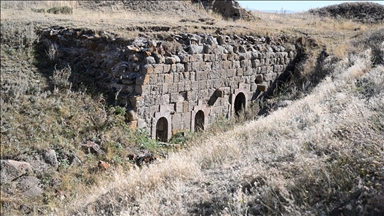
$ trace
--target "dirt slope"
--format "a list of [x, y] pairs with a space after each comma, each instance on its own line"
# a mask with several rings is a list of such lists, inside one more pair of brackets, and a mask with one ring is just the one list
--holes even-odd
[[[156, 16], [168, 14], [183, 16], [196, 17], [202, 16], [203, 8], [199, 8], [199, 5], [194, 5], [189, 1], [142, 1], [130, 0], [128, 1], [79, 1], [78, 3], [80, 8], [91, 10], [100, 11], [105, 11], [122, 10], [139, 13], [148, 13], [152, 15], [152, 16]], [[145, 20], [145, 16], [141, 18]]]

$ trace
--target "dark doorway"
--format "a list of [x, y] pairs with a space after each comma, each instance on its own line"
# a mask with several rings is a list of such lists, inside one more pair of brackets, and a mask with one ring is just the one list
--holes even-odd
[[168, 122], [166, 118], [164, 117], [163, 117], [159, 119], [156, 124], [156, 139], [159, 141], [163, 142], [167, 142], [168, 140]]
[[234, 105], [235, 113], [238, 117], [239, 116], [242, 110], [245, 109], [245, 105], [246, 99], [244, 94], [243, 93], [239, 93], [239, 95], [238, 93], [235, 99]]
[[200, 110], [200, 111], [197, 112], [195, 116], [195, 132], [199, 132], [204, 130], [204, 112]]

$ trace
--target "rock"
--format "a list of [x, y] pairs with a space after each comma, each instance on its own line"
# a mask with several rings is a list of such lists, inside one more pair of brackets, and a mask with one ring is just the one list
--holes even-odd
[[224, 43], [224, 39], [222, 35], [221, 35], [217, 37], [217, 41], [219, 45], [223, 45]]
[[58, 188], [62, 183], [62, 180], [58, 178], [52, 178], [52, 179], [49, 184], [50, 186], [50, 187], [54, 188]]
[[266, 85], [262, 84], [258, 84], [257, 86], [257, 90], [261, 91], [262, 92], [266, 91], [267, 87]]
[[203, 51], [203, 46], [202, 46], [191, 44], [189, 47], [188, 53], [191, 54], [201, 54]]
[[0, 160], [1, 175], [0, 179], [2, 184], [3, 183], [9, 182], [23, 175], [28, 173], [28, 172], [32, 171], [32, 167], [29, 163], [25, 162], [18, 161], [12, 160]]
[[212, 1], [208, 4], [212, 5], [210, 6], [214, 12], [221, 14], [225, 19], [231, 19], [235, 20], [240, 19], [248, 20], [249, 21], [255, 19], [253, 15], [246, 10], [242, 8], [241, 7], [237, 1], [233, 0], [228, 0], [224, 1]]
[[175, 58], [171, 57], [167, 57], [165, 60], [165, 63], [168, 64], [175, 64], [176, 62]]
[[126, 47], [129, 49], [128, 50], [135, 53], [140, 51], [141, 50], [137, 47], [130, 45]]
[[225, 46], [225, 47], [228, 52], [228, 54], [230, 54], [234, 53], [234, 49], [233, 46], [229, 45]]
[[21, 154], [14, 158], [14, 160], [21, 161], [28, 161], [28, 162], [31, 166], [34, 173], [34, 174], [38, 175], [45, 172], [49, 170], [52, 170], [52, 166], [44, 161], [44, 153], [41, 153], [35, 152], [31, 154]]
[[42, 185], [41, 184], [39, 179], [33, 176], [23, 176], [17, 186], [21, 190], [24, 195], [32, 198], [38, 196], [43, 193]]
[[246, 53], [247, 52], [246, 48], [242, 45], [240, 45], [239, 48], [239, 52], [242, 53]]
[[87, 143], [86, 144], [82, 144], [80, 145], [88, 149], [88, 153], [92, 152], [91, 151], [92, 148], [96, 153], [97, 151], [97, 154], [102, 155], [106, 153], [101, 149], [99, 145], [91, 141], [87, 141]]
[[158, 159], [157, 158], [153, 153], [152, 153], [148, 151], [144, 151], [137, 155], [137, 156], [135, 161], [138, 166], [140, 166], [144, 164], [150, 163]]
[[276, 107], [275, 111], [276, 110], [281, 107], [285, 107], [289, 106], [292, 102], [291, 100], [283, 100], [279, 101], [276, 103], [275, 104], [273, 107]]
[[255, 79], [255, 83], [258, 84], [262, 84], [263, 80], [263, 75], [262, 74], [258, 74]]
[[147, 51], [145, 51], [144, 54], [146, 56], [151, 56], [151, 52]]
[[203, 47], [203, 53], [208, 54], [212, 53], [212, 46], [208, 44], [204, 44]]
[[44, 155], [44, 158], [45, 162], [49, 164], [57, 170], [58, 168], [58, 163], [56, 153], [53, 149], [49, 149], [51, 150], [46, 151]]
[[134, 110], [129, 110], [127, 113], [127, 117], [128, 121], [136, 121], [138, 119], [137, 114]]
[[180, 58], [176, 55], [173, 55], [170, 57], [174, 58], [176, 63], [180, 63], [181, 62]]
[[82, 164], [82, 160], [81, 162], [80, 158], [75, 155], [74, 154], [70, 161], [70, 166], [79, 166]]
[[134, 54], [130, 56], [129, 59], [133, 62], [138, 62], [139, 60], [138, 56], [137, 56]]
[[67, 197], [65, 193], [64, 192], [60, 190], [56, 190], [56, 191], [55, 195], [58, 199], [63, 200]]
[[199, 40], [197, 38], [193, 37], [190, 39], [190, 44], [198, 44], [199, 42]]
[[180, 58], [180, 62], [185, 63], [189, 62], [189, 57], [191, 57], [187, 54], [179, 54], [178, 58], [179, 57]]
[[208, 44], [211, 45], [217, 45], [218, 44], [216, 38], [215, 38], [212, 36], [208, 36], [207, 41]]
[[110, 168], [110, 166], [108, 162], [106, 162], [99, 160], [98, 164], [98, 168], [101, 170], [106, 170]]
[[146, 57], [145, 60], [146, 64], [156, 64], [156, 61], [154, 57], [150, 56]]
[[136, 161], [137, 155], [133, 153], [131, 153], [127, 155], [128, 160], [132, 160]]
[[291, 100], [280, 100], [282, 101], [275, 102], [271, 104], [272, 103], [270, 103], [266, 105], [259, 111], [258, 115], [268, 115], [272, 112], [278, 110], [280, 108], [289, 106], [292, 102]]
[[155, 56], [154, 54], [154, 57], [156, 61], [157, 64], [161, 64], [165, 62], [165, 57], [160, 54], [156, 54]]
[[22, 204], [19, 208], [20, 211], [25, 215], [30, 214], [31, 213], [33, 209], [30, 207], [26, 205]]

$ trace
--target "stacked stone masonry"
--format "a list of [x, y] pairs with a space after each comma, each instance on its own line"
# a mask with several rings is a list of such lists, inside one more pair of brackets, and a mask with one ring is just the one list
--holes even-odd
[[232, 117], [241, 109], [246, 108], [257, 95], [264, 91], [291, 65], [296, 54], [294, 50], [285, 51], [283, 38], [275, 39], [251, 36], [223, 35], [219, 32], [215, 35], [183, 34], [174, 35], [160, 40], [155, 40], [144, 38], [128, 41], [103, 31], [100, 32], [62, 28], [51, 28], [42, 31], [43, 42], [56, 49], [58, 58], [67, 63], [76, 71], [89, 74], [102, 90], [114, 94], [117, 102], [127, 108], [128, 118], [133, 128], [143, 128], [149, 131], [153, 137], [163, 141], [168, 141], [173, 133], [180, 131], [192, 131], [204, 129], [218, 116]]

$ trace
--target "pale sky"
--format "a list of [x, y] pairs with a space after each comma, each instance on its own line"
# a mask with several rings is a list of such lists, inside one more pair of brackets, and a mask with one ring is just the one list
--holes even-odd
[[[238, 1], [243, 8], [250, 10], [268, 10], [281, 11], [281, 9], [285, 10], [298, 12], [305, 11], [310, 10], [308, 9], [322, 7], [335, 4], [339, 4], [345, 2], [357, 2], [355, 1], [250, 1], [252, 0], [244, 1], [238, 0]], [[378, 3], [380, 4], [384, 4], [383, 1], [369, 1], [372, 2]]]

